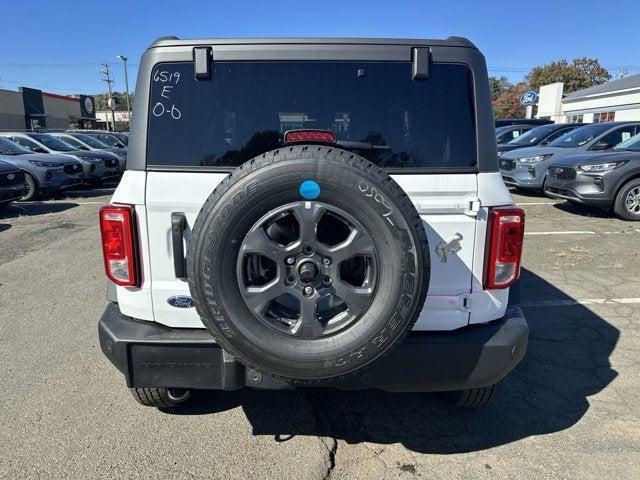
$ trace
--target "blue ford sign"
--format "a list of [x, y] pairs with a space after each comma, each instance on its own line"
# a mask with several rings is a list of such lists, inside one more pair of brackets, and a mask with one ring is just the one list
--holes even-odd
[[537, 101], [538, 97], [538, 93], [534, 91], [528, 91], [521, 95], [520, 100], [521, 105], [526, 106], [532, 105]]

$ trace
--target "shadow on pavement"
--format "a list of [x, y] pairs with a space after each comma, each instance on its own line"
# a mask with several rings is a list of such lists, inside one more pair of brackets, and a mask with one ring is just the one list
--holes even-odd
[[[189, 415], [208, 414], [242, 407], [256, 435], [272, 435], [280, 442], [297, 435], [328, 436], [354, 444], [365, 442], [385, 444], [400, 443], [410, 450], [422, 453], [457, 453], [481, 450], [509, 443], [524, 438], [563, 430], [576, 424], [589, 408], [588, 397], [605, 389], [617, 374], [610, 366], [609, 358], [619, 337], [619, 331], [593, 312], [581, 305], [562, 306], [528, 307], [524, 309], [530, 328], [529, 348], [524, 360], [506, 380], [495, 402], [489, 406], [479, 410], [461, 410], [448, 406], [439, 394], [395, 394], [372, 390], [347, 392], [330, 389], [308, 389], [280, 392], [245, 390], [234, 392], [198, 392], [190, 405], [166, 413]], [[521, 284], [523, 301], [529, 303], [541, 300], [571, 300], [562, 291], [529, 271], [523, 270]]]
[[21, 217], [22, 216], [34, 216], [55, 213], [60, 213], [78, 206], [78, 203], [66, 202], [48, 202], [35, 201], [31, 202], [25, 202], [13, 203], [8, 206], [0, 213], [0, 217], [5, 219]]
[[0, 233], [11, 228], [12, 226], [13, 225], [0, 223]]
[[57, 200], [78, 199], [90, 199], [105, 196], [111, 196], [115, 190], [115, 186], [104, 186], [106, 187], [96, 188], [86, 187], [75, 189], [65, 190], [65, 191], [56, 193], [51, 195], [50, 198]]
[[599, 208], [566, 201], [566, 202], [559, 203], [553, 204], [553, 207], [558, 209], [564, 212], [576, 215], [595, 218], [612, 218], [611, 212], [606, 209]]

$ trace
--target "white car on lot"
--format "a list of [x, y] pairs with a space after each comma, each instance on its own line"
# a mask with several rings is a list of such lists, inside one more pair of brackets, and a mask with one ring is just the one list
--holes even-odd
[[460, 406], [481, 406], [493, 396], [496, 386], [525, 356], [529, 328], [516, 302], [525, 213], [515, 206], [499, 172], [487, 72], [483, 56], [468, 40], [454, 37], [444, 40], [333, 39], [159, 40], [144, 54], [140, 66], [127, 169], [109, 205], [101, 209], [100, 221], [110, 303], [98, 324], [102, 351], [124, 375], [139, 403], [168, 408], [187, 400], [192, 389], [234, 390], [243, 387], [282, 389], [308, 385], [347, 389], [378, 388], [390, 391], [447, 391]]

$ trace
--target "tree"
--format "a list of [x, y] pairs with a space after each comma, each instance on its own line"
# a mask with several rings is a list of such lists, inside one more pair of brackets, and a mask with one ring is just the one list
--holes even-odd
[[[113, 97], [116, 102], [116, 110], [121, 111], [126, 111], [127, 107], [126, 98], [126, 92], [113, 92]], [[108, 94], [98, 94], [94, 95], [94, 98], [97, 111], [101, 111], [108, 110], [108, 106], [107, 104], [108, 98]], [[129, 96], [131, 106], [133, 106], [133, 102], [134, 96], [131, 92]]]
[[500, 95], [513, 86], [508, 80], [506, 76], [496, 77], [490, 75], [489, 80], [490, 89], [492, 100], [496, 100]]
[[525, 111], [525, 107], [520, 104], [520, 96], [530, 88], [526, 82], [520, 82], [515, 85], [511, 85], [496, 98], [493, 101], [494, 116], [497, 118], [520, 118], [524, 117]]
[[548, 64], [533, 68], [526, 78], [530, 88], [536, 89], [543, 85], [558, 82], [564, 82], [564, 92], [568, 93], [603, 83], [611, 79], [609, 72], [594, 58], [583, 57], [574, 59], [570, 64], [566, 59], [554, 61]]

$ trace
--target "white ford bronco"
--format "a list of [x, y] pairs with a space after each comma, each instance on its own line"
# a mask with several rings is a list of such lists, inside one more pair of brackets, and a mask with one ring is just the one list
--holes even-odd
[[529, 330], [516, 300], [524, 226], [524, 211], [515, 207], [500, 175], [485, 59], [470, 41], [455, 37], [442, 40], [341, 39], [236, 39], [182, 40], [172, 37], [156, 40], [143, 55], [140, 65], [126, 171], [109, 204], [99, 211], [109, 304], [98, 324], [101, 349], [124, 376], [136, 399], [146, 406], [173, 407], [187, 400], [194, 389], [283, 389], [305, 386], [351, 389], [377, 388], [392, 392], [447, 392], [458, 406], [480, 406], [491, 399], [498, 383], [524, 358]]

